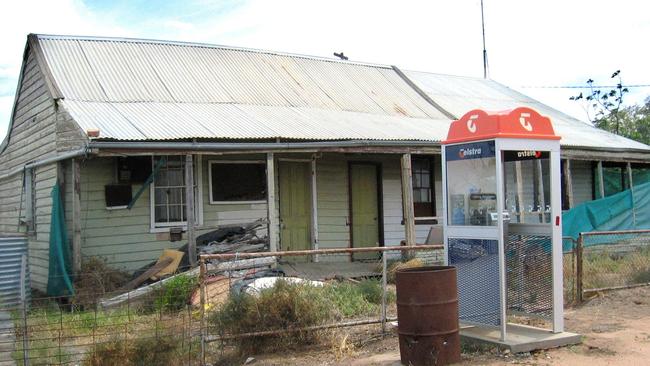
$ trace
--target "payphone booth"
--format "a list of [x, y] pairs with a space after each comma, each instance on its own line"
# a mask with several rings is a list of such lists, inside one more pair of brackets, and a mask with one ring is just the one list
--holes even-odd
[[510, 321], [522, 317], [541, 318], [552, 333], [563, 332], [563, 297], [560, 178], [560, 137], [555, 134], [550, 120], [531, 109], [524, 107], [497, 113], [473, 110], [451, 124], [447, 139], [443, 144], [442, 155], [443, 159], [444, 225], [445, 255], [447, 264], [457, 267], [459, 295], [459, 313], [461, 324], [499, 328], [501, 341], [506, 340]]

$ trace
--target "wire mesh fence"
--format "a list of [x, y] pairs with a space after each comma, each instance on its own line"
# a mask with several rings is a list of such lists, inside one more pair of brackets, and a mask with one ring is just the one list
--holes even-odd
[[580, 259], [577, 272], [579, 279], [579, 285], [583, 293], [590, 293], [650, 284], [650, 230], [632, 230], [630, 231], [615, 231], [582, 233], [577, 242], [577, 252]]
[[[335, 343], [340, 347], [342, 339], [381, 337], [396, 317], [394, 274], [396, 269], [411, 266], [439, 265], [444, 262], [442, 246], [323, 249], [316, 251], [202, 255], [199, 268], [180, 268], [177, 274], [131, 288], [123, 287], [134, 277], [96, 262], [75, 280], [75, 295], [67, 298], [53, 298], [33, 293], [30, 301], [0, 309], [0, 357], [20, 365], [74, 364], [79, 365], [134, 365], [138, 364], [177, 365], [229, 364], [239, 361], [238, 357], [257, 350], [285, 348], [314, 343]], [[650, 284], [650, 230], [639, 231], [583, 233], [577, 241], [563, 237], [564, 295], [566, 304], [580, 302], [583, 293]], [[509, 247], [509, 303], [527, 314], [544, 313], [549, 307], [532, 296], [549, 281], [546, 241], [528, 240]]]
[[363, 248], [353, 255], [351, 249], [308, 251], [304, 253], [270, 252], [202, 256], [198, 268], [180, 268], [177, 274], [132, 288], [123, 287], [134, 277], [94, 262], [93, 271], [85, 270], [75, 281], [75, 296], [63, 298], [46, 297], [34, 292], [30, 303], [0, 309], [0, 356], [19, 365], [183, 365], [232, 364], [236, 358], [252, 350], [332, 342], [359, 337], [380, 337], [396, 317], [393, 274], [397, 267], [443, 264], [443, 253], [441, 245], [435, 246]]
[[205, 324], [203, 338], [206, 361], [212, 363], [229, 363], [245, 354], [303, 346], [316, 343], [336, 348], [347, 342], [358, 341], [362, 338], [380, 337], [386, 333], [390, 322], [396, 320], [394, 274], [397, 269], [415, 266], [438, 265], [443, 263], [442, 245], [423, 245], [414, 247], [383, 247], [351, 249], [330, 249], [311, 251], [209, 255], [201, 256], [203, 292], [202, 297]]

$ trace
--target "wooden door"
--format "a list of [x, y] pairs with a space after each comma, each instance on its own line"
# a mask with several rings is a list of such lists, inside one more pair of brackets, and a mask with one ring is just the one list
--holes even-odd
[[[380, 246], [379, 228], [380, 214], [378, 200], [379, 189], [378, 184], [378, 169], [377, 165], [371, 164], [351, 164], [350, 167], [350, 212], [351, 220], [351, 243], [353, 248]], [[353, 260], [374, 259], [380, 258], [378, 253], [353, 254]]]
[[[303, 162], [286, 162], [280, 161], [279, 166], [279, 196], [280, 202], [279, 206], [280, 214], [280, 238], [281, 250], [307, 250], [311, 249], [311, 200], [310, 167], [309, 163]], [[309, 258], [303, 257], [286, 257], [287, 260], [309, 260]]]

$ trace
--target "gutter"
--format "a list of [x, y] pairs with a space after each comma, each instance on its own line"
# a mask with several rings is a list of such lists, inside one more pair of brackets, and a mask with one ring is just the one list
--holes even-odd
[[316, 148], [367, 147], [439, 147], [441, 143], [432, 141], [368, 141], [352, 140], [350, 141], [329, 141], [286, 143], [212, 143], [182, 142], [111, 142], [91, 141], [88, 147], [91, 149], [117, 149], [140, 150], [168, 150], [223, 151], [262, 150], [266, 151], [281, 150], [294, 150]]
[[15, 168], [4, 174], [0, 175], [0, 180], [3, 180], [12, 176], [20, 173], [27, 169], [35, 168], [41, 166], [65, 160], [82, 156], [86, 156], [88, 153], [88, 148], [83, 148], [81, 149], [75, 150], [57, 155], [51, 156], [44, 159], [32, 162], [27, 163], [22, 166]]

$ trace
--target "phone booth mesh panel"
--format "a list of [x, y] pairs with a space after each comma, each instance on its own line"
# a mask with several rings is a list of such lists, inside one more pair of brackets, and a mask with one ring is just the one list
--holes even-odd
[[551, 318], [553, 307], [552, 268], [552, 254], [551, 249], [552, 245], [550, 236], [534, 235], [509, 234], [506, 249], [506, 271], [507, 291], [507, 309], [510, 314], [517, 315]]
[[449, 265], [457, 267], [458, 281], [459, 307], [459, 316], [461, 321], [474, 324], [496, 326], [500, 325], [499, 266], [498, 241], [494, 240], [474, 239], [460, 239], [448, 238]]

